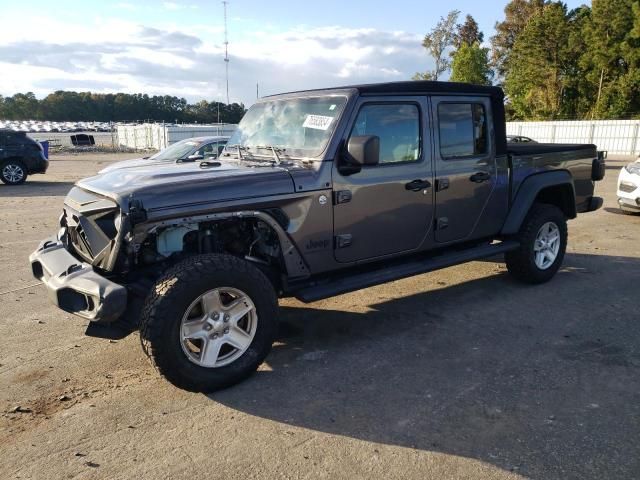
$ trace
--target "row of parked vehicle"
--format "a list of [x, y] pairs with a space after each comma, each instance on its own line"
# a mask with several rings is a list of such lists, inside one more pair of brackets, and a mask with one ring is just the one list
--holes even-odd
[[111, 124], [108, 122], [60, 122], [48, 121], [28, 120], [22, 121], [4, 120], [0, 120], [0, 129], [6, 129], [18, 132], [35, 133], [68, 133], [88, 131], [99, 132], [107, 132], [111, 131]]

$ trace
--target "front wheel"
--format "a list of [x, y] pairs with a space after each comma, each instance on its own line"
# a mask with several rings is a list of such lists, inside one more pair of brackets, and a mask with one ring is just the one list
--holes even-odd
[[227, 255], [215, 255], [194, 256], [170, 268], [157, 282], [145, 302], [140, 329], [143, 348], [158, 371], [176, 386], [193, 391], [209, 392], [235, 384], [253, 373], [268, 354], [277, 331], [277, 296], [271, 283], [261, 271], [246, 261]]
[[27, 177], [27, 170], [25, 166], [21, 161], [15, 160], [8, 160], [0, 165], [0, 180], [8, 185], [18, 185], [24, 183]]
[[558, 207], [546, 204], [535, 204], [527, 216], [517, 237], [521, 246], [516, 250], [507, 253], [505, 257], [508, 271], [517, 279], [526, 283], [537, 284], [547, 282], [556, 274], [562, 263], [566, 249], [567, 241], [567, 224], [565, 215]]

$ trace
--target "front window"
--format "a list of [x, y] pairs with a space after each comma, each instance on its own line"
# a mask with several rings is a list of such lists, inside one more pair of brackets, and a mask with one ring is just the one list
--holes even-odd
[[347, 100], [345, 96], [324, 96], [321, 97], [296, 98], [266, 101], [255, 104], [250, 108], [241, 121], [228, 143], [230, 151], [237, 145], [247, 148], [250, 154], [271, 155], [267, 150], [258, 147], [273, 147], [284, 151], [285, 155], [307, 157], [314, 157], [320, 155], [326, 147]]
[[196, 153], [204, 158], [217, 158], [223, 149], [226, 142], [213, 142], [201, 146]]
[[414, 162], [420, 159], [420, 116], [418, 107], [414, 104], [372, 104], [363, 106], [359, 112], [350, 136], [374, 135], [380, 138], [380, 164], [406, 162]]
[[150, 159], [163, 161], [164, 160], [170, 161], [169, 160], [173, 161], [184, 158], [187, 155], [196, 147], [200, 144], [199, 143], [190, 139], [186, 139], [178, 142], [172, 145], [152, 156]]

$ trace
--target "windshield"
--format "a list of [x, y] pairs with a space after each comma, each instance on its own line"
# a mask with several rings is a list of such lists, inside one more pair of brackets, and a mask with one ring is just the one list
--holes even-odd
[[322, 97], [295, 98], [260, 102], [252, 106], [245, 115], [232, 136], [229, 140], [227, 150], [233, 152], [235, 147], [239, 145], [250, 150], [251, 154], [273, 155], [264, 146], [277, 148], [283, 151], [285, 155], [315, 157], [322, 153], [335, 127], [338, 117], [343, 109], [347, 99], [343, 96], [324, 96]]
[[189, 153], [196, 147], [200, 144], [190, 139], [186, 139], [176, 143], [159, 152], [151, 157], [149, 159], [158, 160], [177, 160], [182, 158]]

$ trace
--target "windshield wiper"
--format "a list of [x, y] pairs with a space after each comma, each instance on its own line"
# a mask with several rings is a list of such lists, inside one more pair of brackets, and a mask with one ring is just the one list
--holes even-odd
[[255, 148], [258, 149], [269, 149], [271, 150], [276, 164], [280, 164], [281, 162], [280, 158], [278, 154], [279, 153], [284, 153], [286, 149], [284, 148], [278, 147], [271, 145], [256, 145]]

